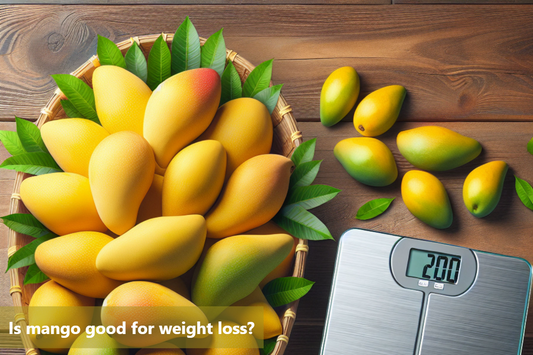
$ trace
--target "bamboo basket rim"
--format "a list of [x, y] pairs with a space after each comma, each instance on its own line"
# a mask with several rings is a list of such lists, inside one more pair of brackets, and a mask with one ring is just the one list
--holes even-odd
[[[278, 127], [285, 129], [290, 133], [291, 148], [288, 152], [284, 153], [287, 157], [291, 156], [295, 148], [303, 142], [302, 134], [298, 129], [291, 107], [281, 93], [278, 102], [271, 116], [274, 129]], [[20, 269], [11, 269], [9, 273], [10, 277], [10, 293], [16, 310], [15, 323], [25, 328], [27, 324], [27, 307], [23, 307], [23, 296], [25, 292], [23, 282], [25, 272]], [[288, 344], [291, 332], [295, 322], [299, 301], [297, 300], [284, 307], [281, 318], [282, 328], [282, 334], [277, 337], [275, 348], [271, 354], [276, 355], [283, 355]], [[131, 37], [130, 39], [117, 43], [118, 48], [123, 52], [130, 48], [135, 41], [147, 57], [147, 49], [142, 45], [152, 45], [161, 34], [168, 45], [173, 40], [174, 34], [161, 33]], [[53, 119], [61, 110], [60, 99], [67, 99], [58, 88], [49, 100], [46, 106], [41, 109], [39, 117], [36, 123], [39, 128], [46, 122]], [[304, 277], [307, 254], [309, 250], [308, 241], [300, 238], [295, 250], [294, 267], [292, 277]], [[255, 66], [232, 50], [226, 48], [226, 59], [232, 62], [238, 71], [243, 82]], [[19, 213], [23, 205], [20, 196], [20, 184], [28, 175], [17, 171], [15, 179], [13, 191], [10, 201], [10, 213]], [[95, 54], [70, 74], [87, 81], [83, 76], [101, 64]], [[23, 235], [9, 229], [9, 237], [8, 258], [25, 244], [17, 244]], [[32, 342], [26, 334], [22, 334], [21, 338], [27, 355], [40, 355], [40, 351], [34, 347]], [[201, 44], [205, 43], [206, 39], [200, 37]]]

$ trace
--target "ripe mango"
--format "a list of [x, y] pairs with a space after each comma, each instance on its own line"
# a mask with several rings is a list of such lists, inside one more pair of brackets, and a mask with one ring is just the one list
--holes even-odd
[[[209, 348], [199, 349], [201, 348], [191, 348], [187, 349], [187, 355], [260, 355], [255, 338], [251, 335], [247, 334], [241, 335], [220, 335], [216, 330], [210, 339]], [[232, 327], [239, 326], [239, 324], [229, 321], [222, 321], [222, 326], [228, 326]], [[234, 346], [234, 348], [229, 348], [229, 346]]]
[[381, 135], [390, 129], [396, 121], [398, 117], [404, 100], [406, 95], [406, 91], [404, 87], [399, 85], [393, 85], [381, 88], [369, 94], [360, 102], [355, 111], [353, 119], [354, 125], [357, 131], [364, 136], [373, 137]]
[[398, 176], [398, 172], [395, 160], [389, 148], [383, 143], [377, 139], [368, 137], [358, 137], [345, 139], [336, 144], [334, 148], [334, 154], [337, 159], [349, 174], [351, 176], [358, 181], [369, 186], [387, 186], [394, 182]]
[[180, 276], [192, 267], [200, 256], [205, 240], [206, 230], [204, 218], [200, 215], [188, 215], [186, 216], [170, 216], [151, 219], [141, 223], [103, 247], [96, 260], [96, 267], [102, 274], [117, 280], [167, 280]]
[[360, 90], [360, 82], [358, 74], [354, 68], [346, 66], [337, 69], [330, 74], [324, 83], [322, 87], [320, 99], [320, 120], [324, 126], [331, 127], [340, 121], [346, 116], [356, 103]]
[[86, 230], [105, 232], [107, 228], [99, 217], [91, 191], [88, 178], [74, 173], [60, 172], [30, 177], [22, 181], [20, 189], [21, 198], [28, 210], [44, 225], [53, 232], [59, 235], [63, 235]]
[[135, 75], [127, 70], [117, 66], [107, 65], [96, 67], [92, 77], [92, 83], [94, 91], [96, 108], [99, 119], [103, 127], [111, 134], [121, 131], [132, 131], [140, 135], [143, 135], [143, 124], [146, 107], [152, 92], [148, 86], [139, 78]]
[[140, 205], [152, 183], [155, 169], [155, 162], [153, 152], [148, 142], [139, 135], [130, 131], [122, 131], [111, 135], [103, 140], [94, 151], [89, 164], [89, 182], [98, 213], [105, 225], [113, 232], [119, 235], [124, 233], [135, 225]]
[[128, 355], [129, 353], [128, 349], [120, 348], [122, 346], [118, 342], [106, 334], [101, 334], [95, 333], [92, 338], [87, 338], [87, 334], [85, 331], [76, 339], [69, 350], [68, 355]]
[[73, 291], [85, 296], [97, 298], [102, 298], [106, 297], [108, 293], [121, 284], [121, 282], [107, 278], [98, 271], [95, 264], [97, 256], [101, 249], [107, 244], [113, 240], [113, 238], [102, 233], [96, 232], [78, 232], [55, 238], [47, 241], [39, 245], [35, 252], [35, 260], [41, 271], [53, 280]]
[[269, 153], [271, 149], [273, 134], [273, 128], [270, 114], [266, 106], [257, 100], [252, 98], [237, 98], [226, 103], [218, 109], [214, 118], [208, 129], [198, 139], [203, 140], [211, 139], [219, 141], [224, 147], [227, 153], [227, 166], [225, 179], [227, 180], [236, 168], [247, 160], [255, 156]]
[[[183, 351], [173, 344], [168, 342], [164, 342], [153, 347], [155, 348], [147, 348], [139, 350], [135, 355], [186, 355]], [[163, 346], [167, 347], [169, 348], [163, 348]]]
[[[123, 284], [111, 292], [104, 300], [101, 312], [102, 323], [106, 327], [110, 325], [116, 326], [121, 325], [124, 320], [126, 324], [126, 334], [116, 334], [112, 337], [122, 344], [134, 347], [146, 347], [158, 344], [183, 335], [164, 334], [154, 331], [152, 335], [141, 336], [132, 334], [131, 329], [132, 322], [137, 321], [139, 325], [154, 325], [155, 329], [159, 329], [159, 325], [181, 325], [182, 320], [187, 324], [196, 324], [199, 320], [204, 326], [209, 322], [202, 311], [191, 302], [173, 291], [159, 284], [145, 281], [136, 281]], [[142, 307], [150, 307], [145, 311]]]
[[167, 79], [155, 89], [147, 104], [144, 122], [144, 136], [153, 148], [157, 162], [161, 168], [166, 168], [175, 154], [199, 136], [206, 130], [215, 115], [220, 101], [221, 91], [220, 77], [215, 70], [207, 68], [199, 68], [182, 72]]
[[205, 140], [193, 144], [183, 149], [172, 159], [165, 173], [162, 198], [162, 211], [164, 216], [175, 216], [193, 214], [204, 215], [215, 202], [223, 186], [226, 169], [226, 153], [221, 143], [214, 140]]
[[95, 148], [109, 133], [101, 126], [91, 120], [79, 118], [70, 118], [50, 121], [44, 124], [41, 129], [42, 138], [47, 148], [54, 159], [61, 168], [66, 172], [70, 172], [79, 174], [88, 178], [88, 171], [90, 158]]
[[207, 234], [208, 238], [218, 239], [245, 232], [261, 225], [272, 219], [282, 206], [288, 190], [291, 170], [293, 163], [289, 158], [275, 154], [266, 154], [253, 157], [239, 166], [231, 176], [224, 187], [218, 200], [206, 216]]
[[[29, 325], [41, 327], [45, 325], [49, 326], [56, 325], [60, 327], [65, 325], [72, 326], [78, 325], [81, 329], [85, 329], [91, 322], [93, 310], [91, 307], [95, 304], [94, 298], [86, 297], [73, 292], [53, 281], [48, 281], [39, 287], [33, 295], [30, 301], [28, 309]], [[78, 335], [72, 334], [66, 338], [62, 338], [61, 334], [47, 335], [29, 334], [30, 338], [35, 346], [46, 351], [55, 353], [66, 354]], [[55, 307], [74, 307], [65, 312], [58, 312]]]
[[473, 215], [480, 218], [484, 217], [491, 213], [496, 207], [499, 202], [502, 192], [506, 174], [508, 170], [508, 165], [503, 161], [493, 161], [478, 167], [471, 171], [465, 180], [463, 187], [463, 199], [466, 206]]
[[451, 226], [453, 219], [453, 215], [448, 195], [442, 183], [433, 175], [423, 171], [413, 170], [407, 172], [402, 179], [401, 190], [402, 198], [406, 206], [412, 214], [423, 222], [437, 229], [444, 229]]
[[137, 217], [137, 224], [150, 219], [162, 216], [162, 203], [163, 185], [164, 177], [158, 174], [154, 174], [153, 180], [151, 185], [143, 200], [140, 205]]
[[193, 285], [191, 294], [193, 302], [199, 306], [228, 306], [249, 295], [269, 273], [277, 267], [287, 256], [290, 252], [293, 244], [293, 238], [286, 234], [262, 235], [239, 235], [223, 239], [214, 244], [207, 252], [198, 272], [198, 275]]
[[481, 152], [482, 148], [479, 142], [473, 139], [460, 134], [444, 127], [436, 126], [424, 126], [400, 132], [397, 137], [397, 143], [400, 153], [412, 164], [418, 168], [430, 171], [443, 171], [453, 169], [469, 162], [478, 156]]

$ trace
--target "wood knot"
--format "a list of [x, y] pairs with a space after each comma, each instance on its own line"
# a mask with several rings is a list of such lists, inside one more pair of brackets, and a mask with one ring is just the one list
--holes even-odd
[[58, 33], [54, 32], [48, 36], [48, 47], [52, 52], [56, 52], [60, 51], [64, 44], [65, 40], [64, 36]]

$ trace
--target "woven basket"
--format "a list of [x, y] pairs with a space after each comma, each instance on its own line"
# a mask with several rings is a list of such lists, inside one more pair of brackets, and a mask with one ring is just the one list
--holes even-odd
[[[274, 129], [272, 152], [290, 157], [295, 148], [302, 143], [302, 134], [298, 131], [296, 121], [289, 106], [281, 94], [279, 100], [271, 116]], [[25, 328], [27, 316], [23, 311], [23, 306], [27, 306], [33, 294], [40, 285], [22, 285], [27, 268], [9, 270], [11, 287], [10, 292], [14, 305], [18, 308], [15, 318], [15, 323]], [[283, 354], [288, 343], [290, 334], [295, 320], [298, 304], [297, 300], [284, 308], [281, 318], [283, 330], [282, 335], [278, 336], [275, 348], [272, 354], [277, 355]], [[67, 99], [58, 88], [47, 104], [42, 110], [37, 122], [39, 129], [45, 122], [66, 117], [60, 104], [60, 99]], [[10, 213], [28, 213], [19, 196], [21, 182], [30, 175], [23, 173], [17, 172], [10, 204]], [[147, 35], [132, 38], [117, 44], [124, 54], [135, 41], [139, 45], [146, 57], [155, 41], [160, 35]], [[300, 239], [296, 249], [293, 277], [303, 277], [308, 249], [308, 241]], [[226, 56], [228, 60], [232, 61], [243, 82], [255, 67], [249, 62], [231, 50], [227, 50]], [[99, 64], [98, 58], [94, 56], [76, 70], [72, 74], [92, 86], [92, 73]], [[8, 255], [10, 256], [23, 246], [33, 240], [31, 237], [9, 230], [9, 244]], [[22, 335], [22, 341], [28, 355], [36, 355], [41, 353], [34, 346], [28, 336]], [[164, 38], [168, 44], [172, 41], [174, 35], [162, 33]], [[205, 43], [205, 39], [200, 38], [201, 44]]]

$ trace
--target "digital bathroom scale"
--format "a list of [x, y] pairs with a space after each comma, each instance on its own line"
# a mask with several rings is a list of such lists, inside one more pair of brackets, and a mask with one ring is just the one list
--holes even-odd
[[511, 355], [521, 353], [531, 286], [531, 265], [523, 259], [473, 250], [467, 248], [434, 242], [357, 229], [345, 231], [340, 240], [333, 282], [321, 350], [322, 355]]

